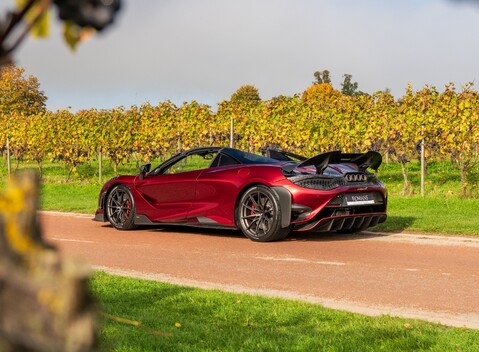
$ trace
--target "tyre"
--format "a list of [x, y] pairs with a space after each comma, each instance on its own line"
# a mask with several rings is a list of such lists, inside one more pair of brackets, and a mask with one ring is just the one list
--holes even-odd
[[111, 225], [117, 229], [124, 230], [129, 230], [135, 228], [134, 222], [135, 210], [133, 198], [129, 189], [121, 184], [112, 189], [107, 198], [106, 203], [106, 212], [107, 218]]
[[289, 234], [291, 227], [281, 228], [281, 209], [278, 195], [272, 190], [266, 186], [258, 185], [250, 188], [241, 196], [237, 204], [236, 211], [236, 218], [237, 224], [245, 236], [255, 241], [265, 242], [272, 241], [277, 241], [283, 239]]

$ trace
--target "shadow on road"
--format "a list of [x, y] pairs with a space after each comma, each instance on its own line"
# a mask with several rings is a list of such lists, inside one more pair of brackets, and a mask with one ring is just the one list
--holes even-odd
[[153, 232], [171, 232], [200, 235], [205, 236], [229, 237], [234, 238], [246, 238], [241, 232], [240, 230], [224, 229], [220, 229], [199, 227], [176, 225], [164, 225], [162, 226], [152, 226], [145, 228]]
[[316, 241], [320, 242], [341, 241], [345, 241], [354, 240], [387, 236], [387, 234], [383, 233], [377, 233], [369, 231], [362, 231], [364, 232], [348, 233], [326, 232], [319, 233], [309, 232], [292, 232], [284, 241]]
[[[345, 234], [333, 232], [324, 233], [304, 232], [293, 232], [283, 241], [343, 241], [378, 237], [388, 235], [384, 233], [376, 233], [369, 231], [349, 234]], [[218, 229], [198, 228], [182, 226], [162, 226], [164, 227], [144, 228], [142, 229], [160, 233], [165, 231], [186, 234], [191, 234], [203, 236], [236, 238], [248, 240], [239, 230]]]
[[[309, 231], [303, 232], [293, 232], [283, 241], [345, 241], [372, 238], [387, 236], [394, 233], [400, 232], [411, 226], [414, 222], [415, 218], [411, 217], [401, 217], [389, 216], [386, 223], [388, 226], [380, 225], [362, 232], [350, 233], [326, 232], [313, 232]], [[149, 226], [141, 226], [135, 231], [145, 231], [161, 233], [162, 232], [172, 232], [205, 236], [239, 238], [247, 239], [240, 230], [224, 229], [207, 228], [177, 225], [153, 225]], [[111, 227], [108, 223], [102, 226]]]
[[324, 232], [320, 233], [310, 232], [293, 232], [285, 239], [291, 241], [342, 241], [372, 238], [387, 236], [391, 234], [404, 231], [414, 223], [415, 218], [409, 217], [388, 216], [388, 218], [385, 223], [372, 228], [365, 231], [353, 233]]

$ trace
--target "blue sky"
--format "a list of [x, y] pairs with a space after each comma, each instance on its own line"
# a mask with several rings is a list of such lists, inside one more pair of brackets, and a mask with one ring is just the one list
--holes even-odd
[[28, 39], [16, 54], [17, 65], [25, 67], [27, 73], [37, 77], [48, 98], [47, 107], [52, 110], [69, 107], [73, 110], [138, 105], [148, 101], [153, 104], [167, 100], [180, 104], [184, 101], [196, 100], [213, 106], [229, 97], [240, 85], [251, 84], [258, 88], [263, 99], [302, 92], [312, 83], [314, 71], [328, 69], [331, 73], [333, 84], [339, 90], [343, 74], [350, 73], [359, 84], [359, 89], [369, 93], [389, 88], [396, 98], [402, 97], [409, 81], [416, 90], [429, 83], [441, 90], [447, 82], [455, 82], [457, 86], [479, 79], [479, 7], [476, 1], [428, 0], [233, 0], [123, 0], [123, 8], [114, 25], [80, 46], [73, 54], [62, 41], [60, 27], [56, 22], [49, 39], [39, 41]]

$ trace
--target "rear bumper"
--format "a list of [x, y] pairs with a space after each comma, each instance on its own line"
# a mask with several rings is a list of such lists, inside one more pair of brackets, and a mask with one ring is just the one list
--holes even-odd
[[293, 229], [296, 231], [327, 232], [333, 231], [350, 230], [363, 230], [367, 228], [375, 226], [386, 221], [387, 217], [386, 213], [369, 213], [365, 214], [350, 215], [329, 217], [304, 224], [299, 224]]

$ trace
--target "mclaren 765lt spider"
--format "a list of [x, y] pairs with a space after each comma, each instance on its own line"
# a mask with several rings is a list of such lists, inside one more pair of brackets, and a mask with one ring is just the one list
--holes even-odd
[[354, 232], [363, 230], [386, 221], [387, 195], [386, 188], [369, 169], [377, 170], [382, 161], [381, 154], [371, 151], [361, 154], [348, 154], [337, 151], [323, 153], [308, 159], [303, 157], [274, 149], [263, 150], [263, 156], [225, 147], [202, 147], [181, 152], [151, 170], [151, 164], [142, 165], [138, 175], [118, 176], [106, 182], [99, 195], [99, 205], [94, 220], [105, 222], [109, 221], [114, 228], [128, 230], [140, 225], [167, 225], [174, 224], [218, 228], [239, 229], [249, 238], [256, 241], [274, 241], [284, 239], [291, 231]]

